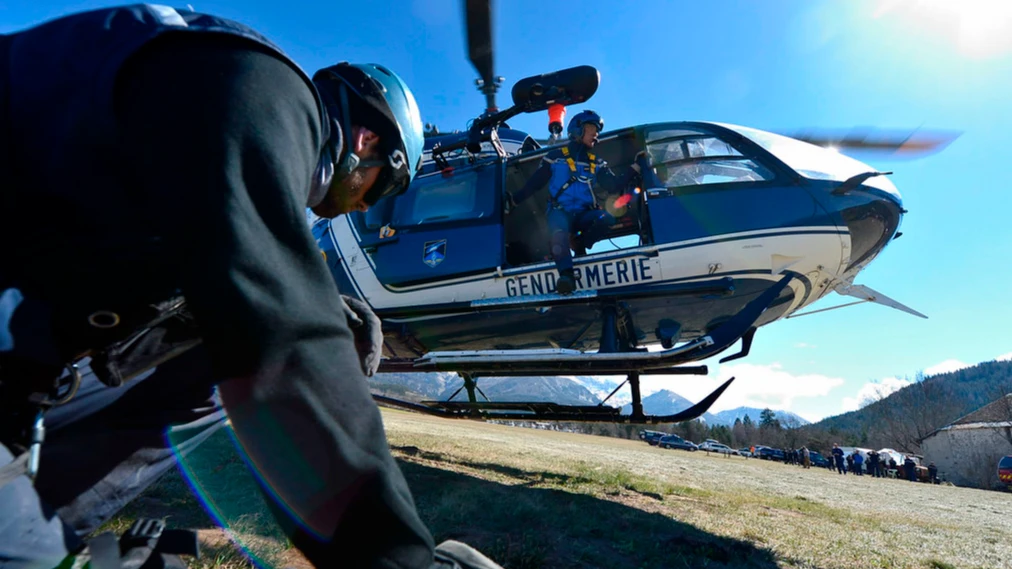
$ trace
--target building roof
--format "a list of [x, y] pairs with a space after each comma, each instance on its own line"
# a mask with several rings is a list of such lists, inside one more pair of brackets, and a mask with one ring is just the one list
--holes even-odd
[[954, 421], [951, 425], [967, 425], [977, 423], [996, 423], [1012, 421], [1012, 394], [1006, 394], [1006, 395]]
[[1012, 427], [1012, 392], [956, 420], [952, 423], [934, 430], [918, 441], [922, 442], [941, 432], [960, 429], [999, 428]]

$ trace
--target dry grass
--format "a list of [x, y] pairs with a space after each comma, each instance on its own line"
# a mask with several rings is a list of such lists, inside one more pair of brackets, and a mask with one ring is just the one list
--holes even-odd
[[[414, 493], [421, 514], [438, 540], [456, 538], [475, 545], [510, 569], [567, 568], [782, 567], [935, 569], [1012, 567], [1012, 494], [840, 475], [824, 469], [806, 469], [762, 461], [659, 449], [642, 442], [439, 419], [384, 409], [388, 437]], [[306, 566], [271, 523], [263, 502], [223, 436], [207, 442], [192, 461], [196, 474], [238, 540], [272, 566]], [[127, 512], [125, 518], [169, 512], [180, 526], [215, 527], [177, 475], [164, 479]], [[220, 530], [209, 529], [201, 535], [216, 553], [199, 566], [227, 568], [250, 566]]]

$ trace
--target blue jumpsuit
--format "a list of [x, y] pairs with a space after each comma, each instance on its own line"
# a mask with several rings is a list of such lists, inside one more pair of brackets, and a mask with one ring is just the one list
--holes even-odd
[[545, 155], [538, 169], [525, 185], [523, 189], [514, 196], [514, 202], [520, 203], [548, 183], [550, 196], [547, 218], [551, 239], [551, 252], [560, 273], [573, 270], [573, 263], [570, 248], [570, 235], [578, 236], [581, 248], [590, 248], [607, 233], [608, 229], [616, 222], [615, 217], [599, 207], [593, 190], [598, 184], [610, 194], [620, 194], [637, 173], [632, 170], [621, 178], [615, 175], [604, 160], [599, 157], [580, 142], [574, 141], [564, 148], [551, 151]]

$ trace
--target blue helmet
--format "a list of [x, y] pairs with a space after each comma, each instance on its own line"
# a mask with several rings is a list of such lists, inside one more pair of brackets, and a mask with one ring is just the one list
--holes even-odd
[[[380, 176], [364, 198], [370, 205], [384, 197], [403, 193], [420, 169], [424, 140], [423, 128], [419, 110], [412, 92], [399, 76], [379, 64], [352, 64], [344, 62], [319, 70], [313, 77], [314, 83], [341, 103], [341, 123], [350, 152], [351, 122], [365, 127], [379, 135], [382, 148], [387, 155], [381, 163], [384, 167]], [[352, 162], [352, 165], [381, 165]], [[353, 122], [350, 114], [356, 115]]]
[[581, 137], [583, 133], [583, 124], [591, 124], [596, 126], [599, 132], [603, 131], [604, 127], [603, 119], [595, 112], [591, 110], [584, 110], [574, 116], [569, 123], [567, 130], [570, 139], [577, 139]]

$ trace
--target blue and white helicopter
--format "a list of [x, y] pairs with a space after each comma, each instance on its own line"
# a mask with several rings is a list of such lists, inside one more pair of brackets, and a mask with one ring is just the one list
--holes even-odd
[[[740, 341], [740, 349], [720, 362], [746, 356], [759, 327], [797, 314], [832, 292], [926, 316], [854, 281], [896, 236], [905, 210], [899, 192], [883, 173], [839, 152], [790, 137], [736, 125], [700, 122], [670, 122], [640, 125], [602, 133], [595, 151], [618, 173], [631, 165], [637, 152], [647, 151], [656, 172], [621, 199], [605, 203], [618, 220], [607, 239], [575, 260], [578, 289], [565, 297], [554, 291], [557, 273], [549, 252], [545, 189], [506, 215], [503, 196], [522, 187], [561, 132], [559, 109], [588, 100], [598, 88], [599, 74], [585, 66], [520, 80], [512, 89], [513, 106], [499, 112], [494, 99], [503, 78], [493, 76], [490, 1], [478, 0], [466, 2], [469, 52], [488, 108], [465, 132], [428, 136], [422, 171], [404, 194], [382, 200], [369, 210], [313, 223], [312, 230], [341, 291], [367, 302], [384, 323], [385, 355], [380, 372], [456, 371], [462, 376], [470, 400], [413, 403], [376, 396], [381, 402], [450, 417], [659, 423], [689, 420], [704, 413], [734, 378], [696, 405], [676, 415], [648, 416], [642, 411], [639, 384], [641, 374], [706, 374], [706, 366], [686, 366], [727, 350]], [[483, 376], [563, 375], [575, 373], [626, 374], [632, 393], [632, 414], [605, 405], [577, 406], [521, 402], [478, 402], [476, 379]], [[504, 123], [521, 112], [539, 112], [553, 107], [548, 145]], [[831, 141], [842, 147], [910, 148], [916, 141], [865, 143], [844, 138]]]

